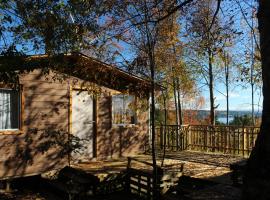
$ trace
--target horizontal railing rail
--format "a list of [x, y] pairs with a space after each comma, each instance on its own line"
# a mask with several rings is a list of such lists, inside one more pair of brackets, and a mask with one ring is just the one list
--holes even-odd
[[209, 152], [218, 152], [226, 154], [236, 155], [240, 155], [245, 157], [249, 156], [255, 144], [255, 141], [260, 130], [260, 127], [254, 126], [236, 126], [232, 125], [226, 126], [219, 125], [215, 126], [207, 125], [185, 125], [181, 126], [173, 125], [165, 125], [156, 127], [156, 147], [161, 149], [165, 149], [174, 151], [183, 150], [189, 150]]

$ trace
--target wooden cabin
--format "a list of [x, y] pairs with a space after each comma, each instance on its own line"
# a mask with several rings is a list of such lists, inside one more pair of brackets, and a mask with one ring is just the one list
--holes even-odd
[[[81, 54], [72, 54], [52, 57], [45, 55], [11, 58], [13, 57], [1, 57], [1, 63], [9, 62], [8, 68], [1, 64], [1, 71], [19, 71], [18, 84], [1, 83], [0, 92], [0, 179], [5, 179], [39, 174], [54, 169], [59, 169], [71, 162], [81, 162], [95, 160], [101, 160], [133, 155], [143, 151], [148, 141], [149, 121], [148, 96], [150, 86], [149, 82], [141, 78], [129, 74], [112, 66]], [[15, 67], [10, 68], [11, 64]]]

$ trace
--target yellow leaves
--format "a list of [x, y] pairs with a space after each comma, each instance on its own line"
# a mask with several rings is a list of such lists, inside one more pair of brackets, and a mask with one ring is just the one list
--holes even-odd
[[159, 24], [158, 35], [159, 33], [155, 51], [155, 56], [157, 69], [162, 75], [164, 80], [167, 84], [168, 90], [171, 94], [173, 90], [173, 81], [178, 79], [180, 84], [180, 88], [179, 89], [185, 93], [192, 92], [196, 90], [196, 85], [192, 79], [191, 74], [188, 70], [186, 65], [183, 60], [183, 45], [179, 39], [179, 35], [180, 27], [179, 23], [177, 21], [177, 16], [173, 14], [173, 16], [163, 21]]
[[159, 33], [156, 47], [155, 51], [157, 68], [166, 72], [164, 73], [170, 73], [171, 69], [173, 68], [177, 68], [178, 64], [178, 61], [181, 54], [182, 50], [181, 44], [179, 40], [178, 35], [180, 27], [176, 22], [176, 17], [172, 18], [169, 18], [161, 22], [159, 25], [158, 33]]

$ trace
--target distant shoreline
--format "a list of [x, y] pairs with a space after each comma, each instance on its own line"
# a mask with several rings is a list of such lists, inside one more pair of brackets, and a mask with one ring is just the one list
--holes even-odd
[[[239, 116], [250, 115], [251, 117], [252, 112], [250, 111], [241, 111], [231, 110], [233, 111], [229, 111], [229, 118], [234, 118], [235, 116]], [[198, 116], [200, 119], [204, 119], [206, 117], [210, 115], [210, 111], [208, 110], [195, 110], [193, 111], [197, 111], [198, 115]], [[227, 111], [221, 110], [216, 110], [215, 113], [217, 119], [222, 118], [226, 118], [227, 116]], [[254, 114], [255, 117], [260, 117], [262, 116], [262, 112], [260, 111], [255, 111]]]

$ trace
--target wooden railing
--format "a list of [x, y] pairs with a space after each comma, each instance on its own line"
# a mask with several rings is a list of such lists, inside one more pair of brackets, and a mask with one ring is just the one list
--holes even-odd
[[190, 126], [182, 126], [172, 125], [169, 125], [165, 126], [161, 126], [156, 128], [157, 137], [156, 146], [162, 149], [164, 148], [172, 150], [186, 150], [187, 148], [188, 142], [188, 138], [187, 136], [189, 129]]
[[255, 144], [255, 141], [260, 130], [260, 127], [246, 126], [220, 126], [198, 125], [187, 125], [183, 126], [171, 125], [161, 126], [157, 127], [156, 132], [157, 134], [156, 147], [161, 149], [166, 148], [167, 150], [171, 150], [175, 151], [180, 150], [191, 150], [209, 152], [217, 152], [234, 155], [249, 156], [250, 153]]
[[[163, 199], [162, 196], [172, 187], [178, 184], [179, 179], [183, 173], [184, 163], [180, 163], [180, 162], [172, 164], [160, 166], [158, 163], [157, 167], [157, 191], [154, 191], [153, 163], [151, 162], [144, 161], [140, 159], [132, 157], [128, 157], [128, 163], [126, 173], [126, 191], [138, 196], [138, 199], [142, 199], [153, 200], [159, 197], [159, 198]], [[136, 167], [135, 162], [137, 165]]]

